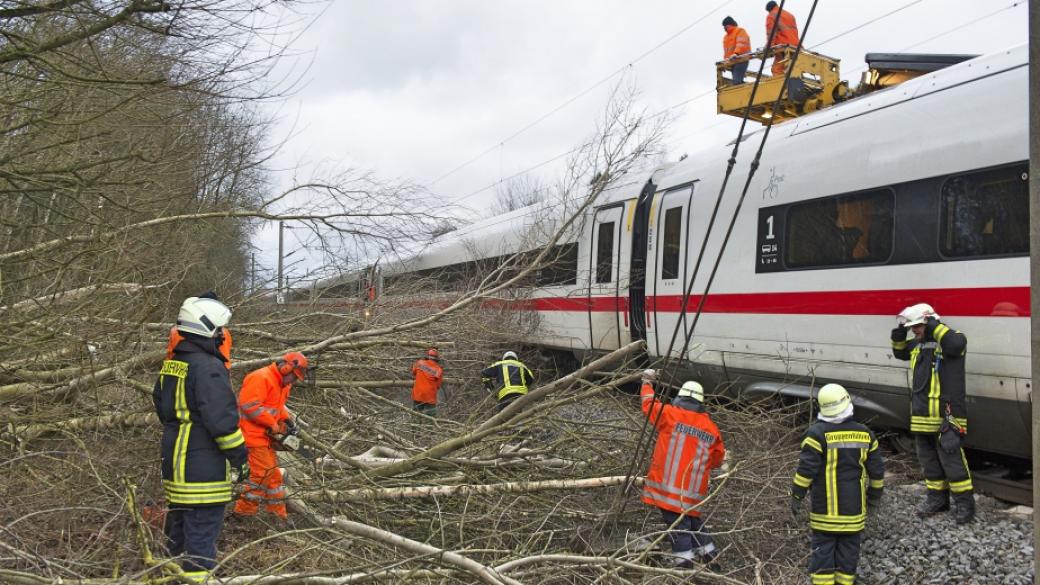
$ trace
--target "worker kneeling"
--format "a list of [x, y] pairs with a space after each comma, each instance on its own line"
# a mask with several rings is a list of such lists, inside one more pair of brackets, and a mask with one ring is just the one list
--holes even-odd
[[709, 569], [719, 571], [718, 565], [714, 562], [718, 554], [716, 547], [702, 520], [699, 505], [708, 494], [710, 472], [722, 464], [725, 450], [720, 432], [703, 407], [704, 395], [702, 385], [692, 380], [684, 383], [671, 405], [656, 399], [653, 384], [656, 380], [656, 371], [645, 370], [642, 377], [641, 400], [642, 410], [658, 433], [650, 468], [644, 483], [643, 502], [659, 508], [669, 531], [668, 535], [679, 567], [691, 568], [695, 560], [708, 564]]
[[247, 490], [241, 494], [235, 505], [234, 514], [244, 516], [256, 515], [261, 503], [265, 503], [266, 510], [282, 518], [287, 518], [282, 472], [279, 467], [275, 449], [293, 441], [298, 430], [286, 407], [286, 402], [294, 382], [305, 378], [308, 366], [308, 359], [300, 352], [290, 352], [278, 361], [248, 374], [243, 381], [239, 396], [240, 423], [248, 452], [250, 476], [246, 484]]
[[810, 569], [813, 585], [849, 585], [854, 583], [860, 551], [861, 534], [865, 527], [867, 514], [865, 507], [876, 508], [880, 502], [883, 490], [884, 462], [875, 436], [866, 426], [853, 420], [853, 405], [848, 392], [839, 384], [828, 384], [819, 389], [818, 400], [820, 407], [817, 421], [809, 427], [801, 444], [801, 453], [793, 481], [791, 507], [795, 520], [800, 520], [803, 497], [811, 489], [810, 526], [812, 530]]

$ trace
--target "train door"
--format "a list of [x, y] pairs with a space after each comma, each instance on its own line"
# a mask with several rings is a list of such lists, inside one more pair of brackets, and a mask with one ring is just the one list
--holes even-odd
[[620, 297], [620, 282], [622, 274], [620, 268], [622, 223], [624, 212], [624, 203], [596, 209], [590, 237], [588, 313], [591, 344], [592, 349], [611, 350], [620, 348], [622, 327], [621, 312], [624, 306]]
[[651, 314], [653, 334], [648, 336], [648, 342], [652, 342], [651, 353], [660, 356], [669, 355], [679, 358], [688, 325], [686, 312], [680, 312], [687, 275], [687, 264], [689, 233], [689, 216], [694, 186], [691, 184], [669, 190], [659, 197], [658, 203], [652, 211], [652, 221], [656, 228], [651, 230], [654, 273], [652, 284], [648, 281], [649, 294], [653, 294], [653, 302], [647, 305], [653, 308]]

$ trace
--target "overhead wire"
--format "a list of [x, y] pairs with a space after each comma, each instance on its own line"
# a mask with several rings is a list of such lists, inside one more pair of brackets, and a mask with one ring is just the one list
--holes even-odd
[[599, 80], [567, 100], [490, 147], [438, 177], [431, 182], [431, 186], [476, 162], [502, 146], [507, 142], [519, 136], [586, 95], [632, 67], [637, 63], [663, 47], [705, 20], [719, 10], [736, 0], [726, 0], [690, 23], [608, 75]]

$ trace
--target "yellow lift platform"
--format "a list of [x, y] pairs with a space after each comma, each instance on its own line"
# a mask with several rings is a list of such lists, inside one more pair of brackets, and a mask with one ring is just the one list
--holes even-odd
[[[733, 64], [757, 59], [770, 59], [775, 56], [789, 64], [795, 52], [795, 46], [781, 46], [757, 51], [743, 55], [734, 60], [721, 61], [717, 63], [717, 84], [718, 112], [742, 118], [748, 111], [748, 117], [761, 123], [780, 122], [829, 106], [849, 96], [849, 85], [840, 79], [839, 60], [803, 48], [798, 56], [788, 82], [788, 87], [784, 88], [784, 76], [770, 76], [763, 74], [752, 103], [750, 100], [756, 74], [753, 70], [746, 73], [744, 83], [735, 85], [723, 74], [731, 71]], [[778, 109], [774, 110], [778, 95], [781, 96]]]

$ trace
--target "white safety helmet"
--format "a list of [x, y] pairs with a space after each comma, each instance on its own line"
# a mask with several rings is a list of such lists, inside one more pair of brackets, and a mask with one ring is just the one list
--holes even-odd
[[940, 317], [930, 305], [925, 303], [921, 303], [907, 307], [901, 311], [897, 318], [900, 325], [909, 327], [915, 325], [924, 324], [930, 316], [938, 320]]
[[503, 354], [502, 359], [503, 360], [507, 360], [511, 359], [515, 360], [519, 359], [516, 353], [512, 351], [508, 351]]
[[231, 317], [231, 310], [218, 300], [208, 298], [190, 297], [183, 302], [178, 315], [176, 328], [181, 332], [194, 334], [208, 338], [213, 338], [219, 329], [227, 325]]
[[823, 386], [819, 391], [817, 398], [819, 405], [821, 415], [828, 417], [835, 417], [841, 415], [851, 404], [851, 399], [845, 388], [839, 384], [834, 383], [830, 383]]
[[695, 381], [687, 381], [682, 385], [677, 394], [677, 398], [691, 398], [699, 402], [703, 403], [704, 399], [704, 393], [703, 386], [699, 383]]

